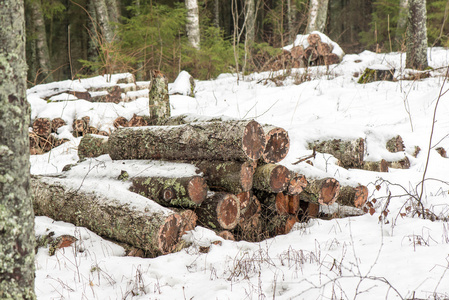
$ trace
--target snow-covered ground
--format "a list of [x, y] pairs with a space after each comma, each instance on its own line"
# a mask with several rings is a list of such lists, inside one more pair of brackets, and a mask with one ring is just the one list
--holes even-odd
[[[429, 52], [429, 64], [437, 70], [431, 72], [432, 77], [416, 81], [376, 82], [362, 85], [356, 81], [366, 67], [377, 64], [395, 68], [399, 77], [406, 58], [399, 53], [377, 54], [367, 51], [345, 56], [342, 63], [329, 67], [312, 67], [308, 69], [295, 69], [287, 76], [282, 72], [253, 74], [237, 79], [236, 74], [222, 74], [216, 80], [196, 81], [195, 96], [171, 95], [172, 115], [188, 113], [206, 116], [224, 116], [249, 119], [282, 127], [288, 131], [291, 140], [289, 155], [280, 163], [310, 178], [328, 176], [334, 177], [344, 184], [362, 184], [367, 186], [377, 212], [372, 215], [327, 220], [317, 219], [295, 226], [291, 233], [256, 243], [226, 241], [200, 226], [183, 237], [193, 245], [179, 252], [150, 259], [124, 256], [123, 248], [101, 238], [87, 229], [44, 217], [36, 217], [36, 235], [52, 231], [57, 235], [70, 234], [79, 238], [74, 246], [57, 250], [54, 256], [48, 256], [48, 249], [40, 248], [36, 258], [36, 293], [40, 299], [332, 299], [449, 299], [449, 159], [441, 157], [434, 148], [441, 147], [449, 151], [449, 95], [444, 93], [449, 89], [449, 83], [442, 86], [449, 61], [449, 50], [433, 47]], [[32, 117], [61, 117], [70, 123], [58, 131], [61, 137], [68, 137], [72, 119], [88, 116], [93, 124], [107, 131], [117, 116], [148, 115], [148, 103], [144, 97], [124, 104], [92, 103], [70, 97], [46, 102], [45, 87], [29, 89], [28, 98], [32, 106]], [[407, 155], [411, 163], [410, 169], [391, 169], [387, 174], [353, 169], [347, 170], [336, 165], [336, 159], [327, 154], [318, 154], [312, 166], [306, 163], [292, 164], [299, 158], [313, 153], [307, 147], [307, 141], [335, 138], [347, 139], [361, 137], [367, 140], [365, 160], [398, 160]], [[73, 171], [74, 185], [95, 189], [99, 180], [114, 180], [120, 173], [120, 166], [115, 167], [107, 154], [96, 159], [87, 160]], [[31, 156], [32, 174], [60, 173], [65, 165], [78, 161], [76, 148], [80, 138], [72, 140], [46, 154]], [[438, 103], [422, 201], [425, 208], [440, 220], [425, 220], [416, 215], [416, 203], [412, 198], [420, 195], [425, 168], [434, 111], [441, 89], [443, 94]], [[168, 163], [127, 161], [130, 172], [159, 172], [175, 173], [180, 171]], [[110, 194], [122, 201], [143, 201], [140, 196], [130, 197], [125, 185], [112, 183], [103, 185], [101, 192], [111, 188]], [[385, 148], [386, 141], [398, 134], [403, 138], [406, 150], [400, 153], [390, 153]], [[87, 83], [67, 82], [53, 84], [53, 88], [70, 86], [83, 92]], [[102, 86], [105, 80], [90, 80], [89, 84]], [[200, 253], [199, 246], [210, 246], [209, 253]], [[416, 158], [412, 156], [416, 145], [421, 149]], [[108, 162], [112, 169], [102, 169]], [[221, 245], [210, 244], [221, 239]], [[191, 172], [187, 166], [181, 172]]]

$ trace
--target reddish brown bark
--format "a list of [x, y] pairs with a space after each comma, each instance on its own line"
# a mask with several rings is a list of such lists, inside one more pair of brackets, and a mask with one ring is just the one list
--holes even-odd
[[301, 193], [308, 184], [306, 177], [303, 175], [295, 173], [292, 173], [290, 182], [289, 183], [286, 192], [290, 195], [296, 195]]

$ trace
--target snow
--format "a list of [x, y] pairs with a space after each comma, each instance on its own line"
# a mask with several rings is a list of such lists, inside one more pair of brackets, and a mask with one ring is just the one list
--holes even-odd
[[[36, 292], [39, 299], [318, 299], [449, 299], [449, 212], [448, 179], [449, 159], [441, 157], [434, 149], [439, 146], [449, 150], [449, 94], [440, 97], [422, 198], [424, 207], [441, 220], [432, 221], [419, 218], [413, 198], [420, 194], [427, 156], [433, 115], [449, 60], [449, 51], [442, 48], [429, 48], [429, 64], [436, 69], [430, 72], [431, 77], [415, 81], [375, 82], [363, 85], [356, 83], [365, 68], [377, 64], [404, 72], [405, 55], [400, 53], [374, 53], [369, 51], [345, 56], [339, 65], [295, 70], [278, 87], [267, 78], [283, 75], [283, 71], [251, 74], [238, 81], [236, 74], [223, 74], [212, 80], [196, 82], [195, 97], [170, 95], [172, 115], [192, 114], [191, 119], [214, 117], [254, 119], [261, 123], [271, 124], [285, 128], [290, 136], [290, 152], [281, 164], [310, 178], [333, 177], [345, 185], [366, 184], [376, 212], [348, 218], [318, 219], [296, 224], [292, 232], [257, 243], [225, 241], [210, 230], [198, 226], [183, 237], [192, 244], [179, 252], [150, 259], [126, 257], [122, 248], [84, 228], [42, 217], [36, 217], [36, 232], [38, 236], [53, 230], [56, 236], [69, 233], [79, 239], [74, 245], [56, 251], [55, 256], [49, 256], [47, 248], [39, 248], [36, 259]], [[111, 81], [105, 76], [36, 86], [27, 91], [33, 117], [61, 117], [69, 124], [58, 131], [59, 137], [67, 137], [71, 140], [46, 154], [31, 156], [31, 172], [37, 175], [52, 174], [52, 181], [62, 181], [87, 191], [96, 191], [115, 201], [128, 204], [138, 210], [150, 205], [155, 209], [165, 210], [155, 203], [127, 190], [129, 183], [116, 180], [122, 169], [132, 175], [186, 176], [196, 174], [196, 169], [190, 165], [155, 161], [112, 161], [107, 155], [77, 163], [69, 172], [61, 172], [64, 166], [78, 162], [77, 149], [80, 139], [69, 136], [73, 119], [89, 115], [93, 124], [113, 131], [112, 121], [119, 116], [148, 115], [148, 102], [143, 96], [134, 101], [116, 104], [64, 99], [47, 103], [46, 98], [58, 91], [64, 92], [106, 86], [122, 78], [129, 78], [129, 74], [111, 75]], [[351, 139], [362, 137], [367, 141], [366, 161], [397, 160], [407, 156], [412, 164], [409, 170], [393, 169], [386, 173], [341, 168], [330, 154], [318, 154], [311, 165], [304, 162], [293, 165], [299, 158], [313, 153], [307, 147], [307, 142], [332, 138]], [[407, 151], [390, 154], [385, 148], [386, 141], [398, 134], [403, 138]], [[412, 156], [416, 145], [421, 149], [416, 158]], [[211, 247], [208, 253], [200, 253], [200, 247]], [[306, 74], [312, 79], [296, 84]], [[340, 208], [334, 206], [327, 209], [332, 212]], [[445, 84], [442, 92], [448, 91], [449, 85]]]
[[176, 94], [188, 96], [191, 96], [193, 92], [191, 86], [190, 80], [194, 78], [186, 71], [181, 71], [173, 83], [169, 85], [169, 92], [171, 95]]
[[[324, 34], [318, 31], [313, 31], [309, 34], [318, 34], [320, 37], [322, 42], [328, 44], [332, 46], [332, 52], [340, 57], [343, 57], [344, 53], [342, 49], [339, 45]], [[307, 38], [310, 35], [308, 34], [304, 35], [297, 35], [295, 41], [291, 44], [284, 47], [282, 48], [289, 51], [294, 47], [297, 46], [303, 46], [304, 49], [308, 47], [309, 45]]]

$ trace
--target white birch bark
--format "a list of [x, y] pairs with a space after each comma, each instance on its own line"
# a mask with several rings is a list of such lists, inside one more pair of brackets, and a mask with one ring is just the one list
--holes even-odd
[[188, 39], [191, 45], [196, 49], [200, 49], [200, 35], [199, 20], [199, 16], [198, 5], [197, 0], [186, 0], [185, 3], [187, 11], [187, 21], [186, 28]]
[[113, 38], [113, 29], [111, 28], [106, 1], [104, 0], [90, 0], [94, 3], [95, 9], [97, 20], [96, 20], [101, 31], [102, 37], [103, 37], [105, 42], [110, 43], [112, 42]]
[[427, 54], [427, 40], [426, 17], [426, 0], [409, 0], [410, 2], [408, 19], [407, 36], [406, 68], [422, 70], [428, 67]]
[[313, 31], [318, 31], [323, 32], [325, 28], [327, 16], [329, 0], [310, 0], [309, 7], [309, 11], [308, 22], [307, 26], [306, 33], [309, 33]]

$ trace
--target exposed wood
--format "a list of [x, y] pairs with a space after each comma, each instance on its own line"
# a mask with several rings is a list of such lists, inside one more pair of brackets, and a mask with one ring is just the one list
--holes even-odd
[[270, 125], [264, 125], [263, 128], [266, 136], [265, 141], [265, 148], [263, 153], [262, 158], [265, 163], [275, 163], [279, 162], [284, 159], [287, 155], [289, 151], [290, 145], [290, 141], [289, 136], [287, 131], [279, 127], [274, 126]]
[[443, 158], [447, 158], [447, 154], [446, 150], [442, 147], [439, 147], [435, 149]]
[[244, 192], [236, 194], [236, 196], [239, 200], [240, 206], [240, 210], [242, 216], [248, 208], [248, 207], [250, 204], [251, 199], [253, 195], [252, 195], [251, 191], [247, 191], [249, 192]]
[[216, 230], [229, 230], [235, 228], [238, 223], [240, 216], [240, 204], [238, 199], [235, 195], [221, 192], [210, 194], [196, 210], [200, 224], [206, 227]]
[[212, 190], [225, 191], [230, 193], [237, 194], [250, 191], [253, 185], [253, 176], [256, 166], [256, 162], [252, 161], [241, 162], [231, 161], [224, 162], [222, 161], [194, 161], [193, 164], [203, 173], [208, 185]]
[[366, 186], [364, 186], [360, 185], [356, 187], [346, 186], [342, 187], [338, 196], [336, 202], [341, 205], [350, 206], [358, 208], [361, 208], [366, 202], [368, 198], [368, 190]]
[[78, 155], [80, 159], [88, 157], [97, 157], [104, 154], [108, 154], [108, 138], [100, 135], [87, 134], [83, 136], [78, 146]]
[[128, 120], [125, 118], [121, 116], [121, 117], [116, 118], [113, 123], [113, 125], [115, 128], [124, 127], [128, 127]]
[[291, 55], [293, 59], [298, 60], [302, 59], [305, 53], [304, 54], [304, 50], [303, 46], [296, 46], [291, 49]]
[[389, 168], [404, 169], [408, 169], [410, 166], [410, 161], [407, 156], [402, 159], [397, 161], [395, 161], [389, 162], [384, 159], [383, 159], [379, 162], [380, 161], [370, 162], [364, 162], [363, 169], [365, 170], [379, 172], [388, 172]]
[[188, 231], [194, 230], [197, 224], [198, 218], [198, 217], [194, 211], [189, 209], [180, 209], [172, 208], [172, 210], [178, 213], [181, 217], [182, 221], [180, 231], [180, 236], [184, 235]]
[[319, 216], [320, 210], [320, 205], [316, 203], [303, 201], [300, 201], [300, 208], [298, 212], [298, 217], [301, 222], [306, 222], [311, 218], [316, 218]]
[[387, 141], [386, 145], [386, 149], [390, 152], [394, 153], [399, 152], [401, 152], [405, 150], [405, 147], [401, 136], [399, 135]]
[[82, 117], [84, 118], [74, 120], [72, 126], [73, 132], [72, 132], [75, 137], [84, 136], [82, 135], [86, 134], [89, 126], [90, 118], [88, 117]]
[[303, 175], [292, 172], [290, 182], [289, 180], [288, 186], [286, 192], [290, 195], [296, 195], [301, 193], [308, 184], [306, 177]]
[[318, 46], [318, 43], [321, 42], [321, 36], [320, 38], [319, 34], [312, 33], [307, 36], [307, 42], [308, 42], [310, 46]]
[[310, 180], [308, 185], [300, 195], [300, 199], [307, 202], [312, 202], [317, 204], [326, 205], [330, 205], [334, 203], [338, 197], [340, 190], [340, 184], [336, 179], [332, 178], [324, 178], [322, 179], [318, 179]]
[[44, 215], [52, 218], [88, 228], [98, 234], [105, 237], [129, 244], [146, 251], [152, 256], [173, 252], [180, 240], [183, 223], [182, 218], [178, 213], [162, 208], [153, 211], [147, 206], [145, 210], [137, 210], [116, 200], [110, 200], [100, 195], [79, 190], [72, 190], [68, 188], [61, 182], [46, 183], [43, 179], [32, 178], [32, 188], [34, 195], [34, 207], [36, 215]]
[[189, 177], [174, 178], [160, 177], [136, 177], [132, 179], [132, 185], [130, 188], [131, 191], [146, 197], [164, 206], [171, 206], [185, 208], [194, 208], [200, 205], [206, 198], [208, 188], [203, 177], [198, 176], [193, 176]]
[[330, 65], [339, 63], [341, 60], [343, 58], [334, 53], [330, 53], [330, 54], [323, 56], [323, 60], [325, 65]]
[[33, 123], [32, 127], [34, 132], [38, 135], [42, 137], [48, 137], [51, 133], [52, 132], [51, 127], [52, 122], [51, 121], [49, 118], [36, 118], [33, 122]]
[[329, 55], [332, 51], [332, 46], [330, 44], [319, 41], [317, 44], [317, 51], [320, 56], [324, 56]]
[[265, 164], [256, 168], [254, 175], [253, 187], [256, 189], [272, 193], [276, 193], [284, 191], [287, 187], [290, 181], [290, 171], [285, 167], [281, 165], [271, 164]]
[[151, 125], [151, 122], [149, 118], [145, 118], [145, 117], [134, 114], [132, 118], [129, 121], [126, 127], [131, 127], [146, 126]]
[[57, 133], [57, 130], [61, 127], [66, 125], [66, 122], [61, 118], [53, 118], [51, 122], [51, 130], [53, 133]]
[[296, 215], [300, 210], [301, 209], [300, 204], [300, 196], [298, 195], [287, 195], [288, 199], [288, 213]]
[[322, 141], [315, 141], [307, 144], [310, 150], [314, 149], [318, 152], [331, 154], [339, 160], [339, 165], [345, 168], [362, 168], [363, 164], [364, 157], [365, 143], [363, 138], [352, 140], [345, 140], [337, 139]]
[[154, 159], [177, 160], [181, 158], [185, 160], [233, 160], [242, 161], [259, 159], [263, 152], [265, 143], [265, 137], [262, 127], [255, 121], [230, 121], [226, 122], [210, 122], [198, 123], [176, 126], [155, 126], [136, 128], [119, 128], [111, 134], [109, 141], [110, 155], [112, 159]]
[[250, 200], [244, 211], [241, 212], [240, 219], [237, 226], [234, 231], [235, 235], [238, 240], [244, 240], [253, 242], [257, 242], [263, 240], [266, 236], [262, 236], [262, 230], [261, 213], [262, 209], [260, 201], [253, 195]]
[[304, 51], [304, 60], [309, 63], [317, 60], [319, 56], [317, 51], [315, 47], [308, 46]]
[[164, 74], [157, 70], [150, 71], [151, 79], [151, 86], [149, 90], [149, 111], [152, 122], [152, 124], [159, 124], [166, 119], [170, 117], [171, 112], [170, 108], [168, 88], [168, 80]]

